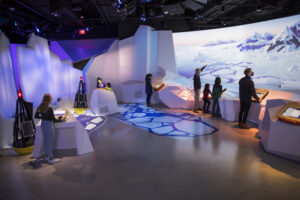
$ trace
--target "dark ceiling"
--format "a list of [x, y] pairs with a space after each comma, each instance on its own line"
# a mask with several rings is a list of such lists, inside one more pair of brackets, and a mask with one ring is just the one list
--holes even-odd
[[[132, 35], [140, 24], [143, 24], [151, 26], [158, 30], [170, 30], [177, 32], [208, 29], [239, 25], [299, 14], [300, 12], [300, 0], [164, 0], [160, 1], [156, 0], [140, 0], [136, 1], [130, 0], [0, 0], [0, 29], [10, 38], [11, 42], [23, 43], [30, 32], [34, 32], [51, 40], [80, 39], [103, 38], [118, 38], [122, 39]], [[78, 33], [78, 29], [85, 29], [87, 34], [81, 35]]]

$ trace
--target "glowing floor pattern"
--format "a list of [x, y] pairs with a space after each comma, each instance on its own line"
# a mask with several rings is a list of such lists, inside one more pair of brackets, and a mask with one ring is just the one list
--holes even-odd
[[96, 129], [100, 127], [104, 124], [105, 120], [106, 119], [102, 116], [95, 116], [83, 115], [79, 115], [79, 116], [75, 118], [80, 122], [88, 133], [90, 133], [96, 130]]
[[172, 112], [162, 111], [158, 111], [152, 108], [142, 104], [126, 104], [119, 107], [121, 115], [120, 119], [133, 125], [138, 127], [143, 128], [156, 135], [170, 136], [192, 137], [211, 134], [215, 133], [218, 129], [211, 125], [206, 122], [202, 121], [201, 117], [195, 116], [188, 113]]

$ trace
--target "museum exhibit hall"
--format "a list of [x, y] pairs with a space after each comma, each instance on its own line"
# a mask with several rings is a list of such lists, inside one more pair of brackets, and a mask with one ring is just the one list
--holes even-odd
[[93, 199], [114, 200], [220, 200], [228, 199], [267, 200], [300, 200], [300, 0], [68, 0], [0, 0], [0, 200], [67, 200]]

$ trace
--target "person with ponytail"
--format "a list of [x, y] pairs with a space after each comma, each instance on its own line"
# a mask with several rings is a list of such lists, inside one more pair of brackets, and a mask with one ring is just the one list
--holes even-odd
[[53, 122], [60, 122], [65, 120], [66, 119], [62, 117], [57, 120], [54, 115], [53, 110], [50, 106], [50, 104], [52, 100], [52, 96], [49, 94], [45, 94], [40, 105], [39, 105], [35, 114], [35, 118], [41, 119], [41, 126], [43, 138], [44, 146], [45, 159], [47, 160], [49, 164], [53, 164], [58, 162], [61, 160], [53, 157], [52, 140], [54, 133], [54, 126]]

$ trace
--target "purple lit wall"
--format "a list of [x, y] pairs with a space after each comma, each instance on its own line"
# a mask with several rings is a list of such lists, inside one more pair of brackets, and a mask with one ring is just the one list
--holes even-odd
[[51, 41], [49, 47], [50, 51], [51, 51], [56, 54], [56, 55], [60, 57], [61, 60], [71, 60], [71, 58], [66, 52], [60, 45], [57, 41]]
[[[57, 41], [57, 42], [67, 55], [71, 58], [73, 62], [77, 61], [93, 56], [99, 55], [104, 53], [108, 50], [111, 45], [115, 40], [116, 39], [94, 39], [92, 40], [67, 40]], [[58, 53], [54, 51], [54, 53], [55, 53], [60, 56], [60, 53]]]
[[16, 47], [19, 46], [23, 46], [24, 48], [25, 44], [12, 44], [14, 43], [10, 44], [11, 55], [14, 72], [15, 78], [16, 89], [19, 90], [21, 89], [19, 75], [18, 67], [17, 56]]

